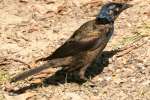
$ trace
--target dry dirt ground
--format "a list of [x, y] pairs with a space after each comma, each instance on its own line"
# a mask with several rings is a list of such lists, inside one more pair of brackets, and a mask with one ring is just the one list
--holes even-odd
[[[48, 81], [43, 81], [41, 84], [41, 77], [45, 77], [44, 74], [39, 74], [39, 76], [35, 76], [27, 80], [16, 83], [11, 84], [16, 91], [13, 93], [6, 92], [6, 88], [10, 87], [8, 83], [9, 78], [23, 71], [28, 69], [28, 65], [36, 59], [43, 57], [45, 57], [50, 54], [70, 37], [77, 28], [85, 22], [95, 18], [95, 16], [98, 12], [102, 4], [108, 2], [107, 0], [0, 0], [0, 100], [150, 100], [150, 31], [150, 0], [131, 0], [127, 2], [135, 5], [133, 7], [123, 12], [115, 22], [115, 32], [111, 40], [104, 51], [103, 55], [100, 59], [102, 63], [97, 62], [94, 66], [97, 66], [92, 68], [89, 71], [91, 79], [95, 84], [88, 82], [84, 82], [81, 84], [75, 81], [68, 81], [66, 75], [64, 79], [53, 80], [57, 75], [53, 75]], [[131, 45], [131, 52], [128, 52], [128, 50], [116, 54], [112, 54], [112, 50], [122, 47], [126, 46]], [[49, 75], [50, 75], [59, 69], [48, 69]], [[133, 48], [137, 45], [141, 45], [139, 48]], [[51, 78], [53, 82], [50, 82]]]

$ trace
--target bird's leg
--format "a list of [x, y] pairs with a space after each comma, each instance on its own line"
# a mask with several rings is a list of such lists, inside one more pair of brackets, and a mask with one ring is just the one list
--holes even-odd
[[91, 64], [90, 63], [81, 68], [79, 73], [80, 79], [87, 81], [93, 84], [95, 84], [93, 81], [86, 77], [85, 78], [85, 73], [87, 69]]
[[85, 66], [81, 68], [79, 73], [80, 79], [87, 80], [86, 76], [85, 78], [85, 73], [87, 69], [90, 65], [91, 64], [89, 64], [85, 65]]

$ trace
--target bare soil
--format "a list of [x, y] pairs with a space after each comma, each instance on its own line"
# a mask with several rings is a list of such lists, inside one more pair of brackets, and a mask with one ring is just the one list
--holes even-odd
[[[8, 82], [11, 77], [25, 70], [29, 69], [29, 65], [35, 60], [42, 57], [45, 57], [50, 54], [65, 42], [73, 33], [77, 29], [84, 23], [89, 20], [94, 19], [100, 8], [104, 3], [108, 2], [108, 0], [0, 0], [0, 100], [150, 100], [150, 0], [113, 0], [116, 2], [127, 2], [134, 5], [133, 7], [123, 12], [115, 22], [115, 32], [111, 40], [104, 51], [103, 55], [99, 59], [93, 67], [87, 72], [90, 78], [95, 84], [88, 82], [89, 81], [80, 83], [80, 82], [72, 80], [68, 81], [67, 76], [56, 79], [57, 75], [53, 73], [60, 69], [58, 68], [52, 68], [48, 69], [49, 75], [42, 74], [32, 77], [27, 80], [16, 83], [10, 84]], [[125, 47], [127, 46], [132, 46], [128, 53], [128, 50], [121, 52], [117, 53], [113, 53], [116, 49], [121, 47]], [[12, 87], [17, 91], [14, 93], [6, 92], [8, 87]], [[47, 76], [47, 81], [41, 81]]]

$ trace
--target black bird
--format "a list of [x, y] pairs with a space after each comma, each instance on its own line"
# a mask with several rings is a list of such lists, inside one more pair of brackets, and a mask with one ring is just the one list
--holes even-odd
[[44, 60], [43, 61], [49, 60], [46, 63], [40, 66], [26, 71], [16, 76], [11, 79], [11, 82], [15, 82], [26, 78], [41, 71], [50, 67], [56, 67], [60, 66], [66, 71], [69, 73], [75, 71], [79, 71], [79, 75], [81, 79], [86, 79], [84, 74], [86, 70], [96, 58], [103, 50], [104, 49], [113, 33], [114, 29], [114, 22], [115, 20], [119, 15], [122, 11], [132, 6], [132, 5], [124, 3], [117, 3], [112, 2], [108, 3], [103, 6], [102, 7], [99, 13], [96, 18], [96, 19], [89, 21], [85, 23], [77, 30], [74, 33], [68, 40], [51, 55], [45, 58], [39, 59], [38, 61]]

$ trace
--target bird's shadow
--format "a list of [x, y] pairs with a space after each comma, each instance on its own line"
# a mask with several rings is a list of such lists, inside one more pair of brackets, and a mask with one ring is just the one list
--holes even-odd
[[[104, 68], [108, 66], [109, 62], [109, 58], [113, 57], [113, 55], [114, 55], [118, 52], [120, 51], [117, 50], [114, 50], [110, 51], [105, 51], [99, 56], [98, 57], [89, 68], [87, 68], [85, 75], [87, 78], [87, 79], [91, 78], [91, 79], [102, 72]], [[53, 75], [49, 77], [44, 80], [44, 83], [48, 85], [56, 85], [63, 84], [67, 82], [68, 83], [75, 83], [82, 84], [86, 82], [86, 80], [81, 80], [78, 75], [80, 74], [76, 74], [79, 72], [75, 72], [72, 74], [73, 73], [69, 74], [65, 74], [67, 73], [62, 69], [60, 70], [59, 70]]]
[[[17, 94], [23, 93], [27, 90], [30, 89], [34, 89], [41, 86], [42, 84], [42, 87], [44, 83], [44, 85], [45, 86], [52, 85], [56, 85], [63, 84], [67, 82], [68, 83], [75, 83], [82, 84], [86, 82], [85, 80], [81, 80], [78, 75], [77, 77], [76, 75], [78, 74], [67, 75], [62, 68], [61, 70], [59, 70], [53, 75], [47, 78], [43, 81], [43, 83], [34, 84], [30, 84], [29, 86], [23, 87], [15, 91], [11, 91], [14, 93], [18, 93]], [[104, 51], [95, 61], [86, 71], [85, 76], [88, 78], [92, 78], [101, 73], [105, 67], [107, 67], [109, 63], [109, 58], [114, 57], [112, 56], [119, 52], [119, 50], [113, 50], [111, 51]]]

